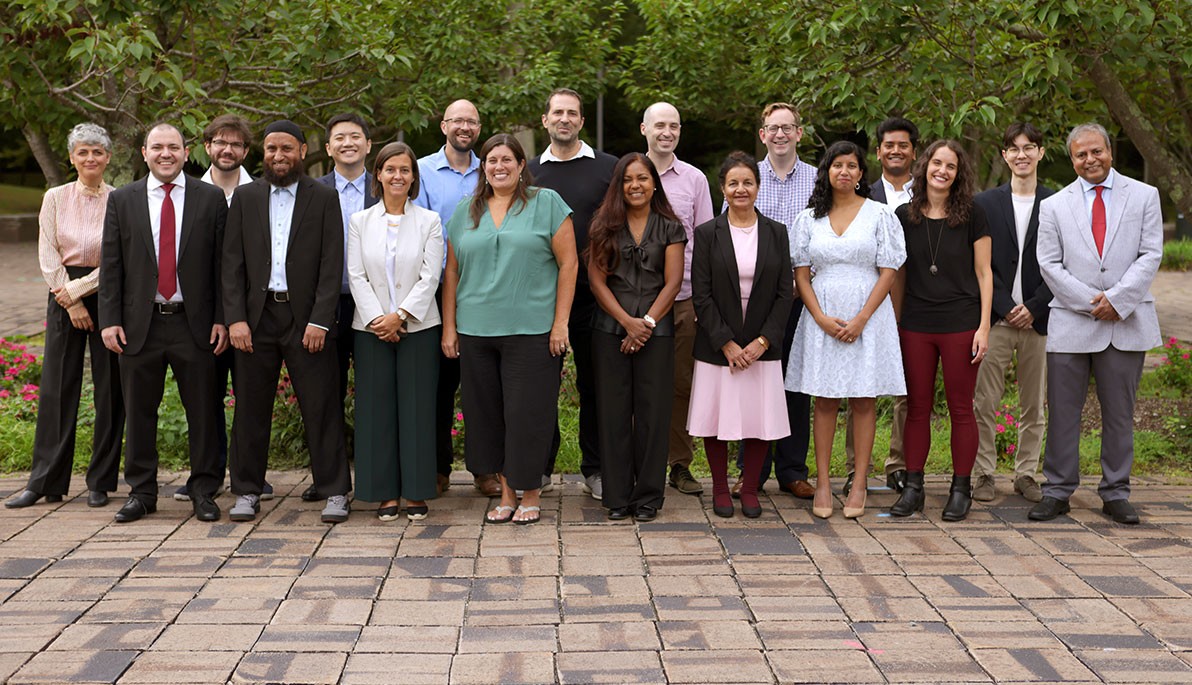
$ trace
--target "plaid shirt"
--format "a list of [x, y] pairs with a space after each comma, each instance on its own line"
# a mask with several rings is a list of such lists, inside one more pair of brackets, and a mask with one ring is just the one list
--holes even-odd
[[784, 180], [775, 173], [768, 157], [759, 162], [760, 180], [756, 209], [766, 217], [784, 224], [793, 243], [793, 232], [795, 220], [799, 213], [806, 209], [813, 189], [817, 171], [816, 167], [798, 159], [792, 171]]

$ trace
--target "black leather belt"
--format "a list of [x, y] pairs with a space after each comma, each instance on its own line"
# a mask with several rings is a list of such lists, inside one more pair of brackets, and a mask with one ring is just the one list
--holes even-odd
[[156, 313], [164, 315], [170, 315], [183, 312], [184, 310], [184, 302], [174, 302], [160, 303], [154, 302], [154, 309]]
[[267, 296], [275, 302], [282, 303], [289, 302], [289, 296], [288, 292], [276, 291], [267, 291]]

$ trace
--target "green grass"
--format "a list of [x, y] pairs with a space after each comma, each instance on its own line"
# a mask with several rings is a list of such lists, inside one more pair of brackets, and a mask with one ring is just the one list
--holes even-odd
[[44, 189], [10, 185], [0, 184], [0, 214], [16, 214], [37, 213], [40, 209]]
[[1163, 254], [1160, 269], [1176, 271], [1187, 271], [1192, 269], [1192, 239], [1182, 238], [1183, 239], [1168, 241], [1163, 248]]

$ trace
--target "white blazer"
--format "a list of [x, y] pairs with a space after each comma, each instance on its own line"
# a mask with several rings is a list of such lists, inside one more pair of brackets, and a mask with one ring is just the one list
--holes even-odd
[[[1096, 353], [1112, 346], [1121, 351], [1146, 351], [1161, 344], [1159, 325], [1150, 288], [1161, 260], [1163, 233], [1158, 192], [1156, 188], [1115, 172], [1103, 256], [1098, 254], [1092, 237], [1091, 218], [1079, 179], [1040, 203], [1037, 255], [1041, 274], [1053, 294], [1048, 329], [1047, 351], [1065, 353]], [[1102, 291], [1121, 317], [1120, 321], [1099, 321], [1091, 316], [1091, 300]]]
[[[441, 325], [440, 314], [435, 297], [440, 280], [444, 253], [441, 220], [437, 213], [418, 206], [407, 200], [399, 233], [395, 269], [395, 290], [399, 308], [409, 313], [408, 330], [414, 332]], [[383, 201], [352, 215], [349, 223], [347, 253], [347, 264], [350, 290], [356, 305], [352, 326], [355, 330], [368, 331], [367, 324], [392, 310], [389, 296], [386, 239], [388, 230]]]

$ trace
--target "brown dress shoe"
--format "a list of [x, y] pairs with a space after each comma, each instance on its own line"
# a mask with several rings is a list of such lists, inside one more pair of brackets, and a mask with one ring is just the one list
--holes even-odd
[[743, 483], [743, 478], [738, 478], [732, 486], [730, 491], [731, 497], [735, 499], [739, 499], [741, 490]]
[[781, 489], [785, 490], [797, 498], [810, 500], [814, 498], [815, 493], [815, 489], [807, 480], [799, 480], [782, 485]]
[[501, 495], [502, 490], [499, 478], [496, 474], [487, 474], [474, 477], [474, 485], [477, 490], [487, 497], [496, 497]]

